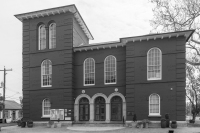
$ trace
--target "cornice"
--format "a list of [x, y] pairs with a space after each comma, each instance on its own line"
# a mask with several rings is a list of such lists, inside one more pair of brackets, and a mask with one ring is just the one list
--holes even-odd
[[88, 38], [88, 39], [92, 40], [94, 39], [87, 26], [81, 16], [75, 5], [70, 5], [66, 6], [59, 7], [48, 9], [42, 10], [26, 13], [14, 15], [17, 18], [22, 22], [25, 20], [37, 18], [48, 16], [64, 13], [69, 12], [73, 13], [75, 18], [79, 24], [81, 28], [84, 32], [85, 34]]

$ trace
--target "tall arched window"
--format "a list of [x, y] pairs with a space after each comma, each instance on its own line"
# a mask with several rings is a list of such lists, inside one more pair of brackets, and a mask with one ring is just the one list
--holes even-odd
[[116, 58], [114, 56], [110, 55], [106, 57], [104, 61], [104, 83], [107, 84], [116, 84], [116, 66], [117, 66], [116, 62]]
[[153, 48], [149, 50], [147, 54], [147, 80], [161, 80], [162, 76], [162, 53], [160, 49], [158, 48]]
[[90, 113], [89, 108], [89, 100], [88, 99], [84, 97], [85, 98], [81, 98], [79, 102], [79, 120], [82, 121], [88, 121], [89, 119], [89, 111]]
[[50, 111], [51, 107], [50, 100], [48, 99], [44, 99], [42, 105], [42, 116], [45, 117], [50, 117]]
[[84, 62], [84, 85], [94, 85], [95, 83], [95, 62], [93, 58], [87, 58]]
[[51, 23], [49, 26], [49, 49], [57, 48], [56, 47], [56, 23]]
[[52, 83], [52, 65], [51, 61], [47, 59], [48, 60], [44, 60], [41, 65], [41, 73], [42, 87], [51, 87]]
[[157, 94], [151, 94], [149, 97], [149, 115], [160, 115], [160, 96]]
[[46, 49], [46, 32], [45, 25], [43, 24], [39, 26], [38, 31], [38, 49], [41, 50]]

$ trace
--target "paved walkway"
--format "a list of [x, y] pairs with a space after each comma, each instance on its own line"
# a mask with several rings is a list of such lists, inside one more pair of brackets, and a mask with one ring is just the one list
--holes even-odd
[[[31, 128], [23, 128], [15, 126], [11, 126], [9, 127], [2, 127], [2, 129], [0, 132], [1, 133], [168, 133], [169, 130], [174, 130], [174, 133], [200, 133], [200, 128], [198, 127], [179, 127], [176, 129], [164, 128], [166, 129], [158, 128], [146, 128], [142, 129], [134, 128], [125, 128], [121, 127], [121, 129], [115, 129], [114, 131], [113, 128], [117, 128], [115, 127], [86, 127], [88, 128], [80, 127], [73, 127], [78, 129], [80, 130], [70, 130], [68, 126], [68, 128], [64, 127], [58, 128], [49, 128], [40, 126]], [[91, 129], [95, 129], [95, 131], [91, 131]], [[104, 130], [106, 129], [112, 129], [112, 130]], [[87, 128], [87, 131], [84, 131], [84, 129], [86, 130]]]

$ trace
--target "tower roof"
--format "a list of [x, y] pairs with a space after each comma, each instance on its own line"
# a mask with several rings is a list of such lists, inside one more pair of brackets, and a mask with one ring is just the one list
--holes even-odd
[[73, 13], [75, 18], [79, 24], [81, 28], [84, 32], [85, 34], [88, 38], [88, 39], [92, 40], [94, 39], [87, 26], [84, 21], [75, 5], [73, 4], [74, 5], [70, 5], [59, 7], [47, 9], [36, 11], [20, 14], [15, 15], [13, 15], [21, 21], [31, 19], [42, 17], [53, 15], [69, 12]]

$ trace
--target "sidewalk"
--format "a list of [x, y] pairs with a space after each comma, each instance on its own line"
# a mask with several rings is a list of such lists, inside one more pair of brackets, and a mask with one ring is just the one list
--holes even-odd
[[[166, 129], [158, 128], [148, 128], [144, 129], [132, 128], [125, 128], [112, 130], [104, 130], [109, 128], [111, 128], [110, 129], [114, 127], [86, 127], [88, 128], [80, 127], [73, 127], [78, 129], [77, 131], [73, 130], [70, 130], [68, 126], [68, 128], [64, 127], [58, 128], [49, 128], [40, 126], [31, 128], [23, 128], [16, 126], [11, 126], [9, 127], [2, 127], [2, 133], [89, 133], [87, 132], [92, 133], [168, 133], [169, 130], [174, 130], [174, 133], [200, 133], [200, 128], [198, 127], [179, 127], [176, 129], [164, 128]], [[96, 130], [97, 131], [91, 131], [92, 128]], [[83, 129], [87, 129], [87, 131], [85, 130]]]

